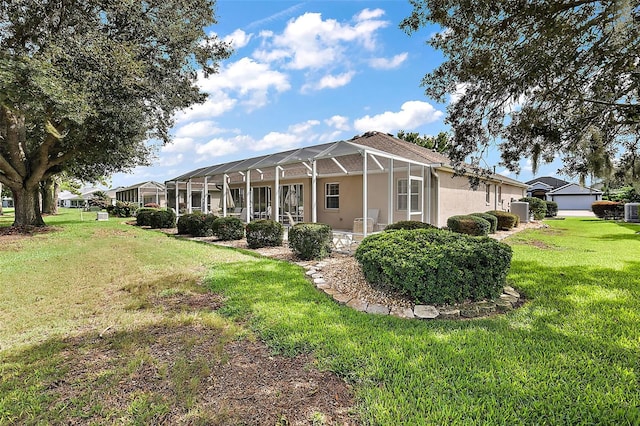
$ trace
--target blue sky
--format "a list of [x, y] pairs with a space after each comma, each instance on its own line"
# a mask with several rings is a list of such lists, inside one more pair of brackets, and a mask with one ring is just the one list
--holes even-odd
[[[399, 23], [412, 12], [410, 4], [403, 0], [371, 1], [339, 0], [330, 1], [218, 0], [216, 7], [217, 24], [207, 30], [233, 43], [235, 53], [222, 63], [218, 74], [197, 81], [201, 89], [209, 94], [208, 102], [177, 114], [172, 143], [159, 148], [153, 166], [136, 168], [129, 174], [116, 174], [111, 179], [112, 188], [149, 180], [165, 181], [196, 168], [306, 146], [349, 138], [372, 129], [395, 134], [400, 130], [432, 135], [449, 128], [444, 124], [447, 106], [427, 98], [420, 84], [423, 76], [442, 62], [443, 56], [425, 43], [439, 28], [428, 28], [409, 36], [399, 29]], [[523, 181], [533, 178], [529, 161], [523, 160], [521, 175], [511, 174], [498, 165], [500, 155], [493, 151], [486, 158], [486, 165], [508, 176]], [[559, 164], [541, 166], [536, 176], [554, 175]]]

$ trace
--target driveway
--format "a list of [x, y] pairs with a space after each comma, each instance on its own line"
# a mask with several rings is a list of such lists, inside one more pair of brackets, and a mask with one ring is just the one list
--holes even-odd
[[592, 211], [588, 210], [559, 210], [557, 216], [560, 217], [595, 217], [594, 213]]

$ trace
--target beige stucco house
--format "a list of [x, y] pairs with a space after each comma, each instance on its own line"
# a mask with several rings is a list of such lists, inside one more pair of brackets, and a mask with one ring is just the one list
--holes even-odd
[[491, 175], [475, 190], [471, 189], [466, 176], [455, 176], [447, 158], [443, 155], [380, 132], [369, 132], [346, 141], [339, 141], [201, 168], [165, 182], [168, 207], [177, 208], [181, 213], [199, 210], [227, 216], [236, 215], [247, 221], [263, 218], [270, 218], [286, 224], [293, 222], [319, 222], [329, 224], [334, 230], [346, 230], [366, 234], [382, 228], [387, 224], [403, 220], [417, 220], [445, 227], [447, 218], [453, 215], [492, 210], [509, 210], [511, 201], [524, 197], [527, 185], [500, 175]]
[[118, 201], [134, 203], [141, 207], [151, 203], [159, 205], [161, 207], [166, 207], [166, 189], [164, 184], [153, 181], [146, 181], [126, 187], [115, 188], [115, 199]]

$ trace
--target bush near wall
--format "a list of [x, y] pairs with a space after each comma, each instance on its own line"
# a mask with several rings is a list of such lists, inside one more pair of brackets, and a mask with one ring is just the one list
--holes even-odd
[[248, 247], [252, 249], [264, 247], [268, 247], [281, 246], [283, 241], [284, 229], [281, 223], [280, 223], [273, 220], [263, 219], [250, 222], [246, 226], [246, 238]]
[[137, 204], [127, 202], [117, 201], [115, 205], [110, 205], [106, 207], [108, 213], [111, 216], [126, 218], [134, 216], [138, 208]]
[[480, 217], [484, 219], [490, 223], [490, 226], [489, 233], [495, 233], [497, 230], [497, 226], [498, 222], [497, 217], [488, 213], [478, 212], [476, 213], [472, 213], [471, 216], [475, 216]]
[[557, 202], [551, 201], [545, 201], [546, 205], [546, 213], [545, 217], [556, 217], [558, 213], [558, 206]]
[[136, 212], [136, 224], [139, 226], [150, 226], [151, 220], [151, 215], [154, 211], [155, 212], [159, 210], [155, 208], [150, 208], [145, 207], [138, 209]]
[[299, 258], [303, 260], [322, 259], [330, 254], [332, 247], [332, 231], [330, 225], [319, 223], [298, 223], [289, 229], [288, 236], [288, 243], [294, 254]]
[[541, 199], [534, 197], [524, 197], [518, 201], [525, 202], [529, 202], [529, 211], [533, 216], [535, 220], [540, 220], [544, 218], [547, 211], [547, 207], [545, 202]]
[[213, 228], [213, 224], [217, 217], [212, 214], [204, 214], [201, 212], [194, 212], [194, 213], [182, 215], [178, 220], [177, 226], [178, 230], [178, 234], [184, 235], [185, 234], [191, 235], [197, 237], [206, 237], [213, 236], [215, 233]]
[[419, 221], [410, 221], [404, 220], [406, 221], [400, 221], [387, 225], [384, 229], [385, 231], [402, 229], [406, 230], [419, 229], [438, 229], [433, 225]]
[[176, 225], [176, 215], [173, 210], [165, 209], [159, 209], [151, 213], [149, 220], [149, 226], [154, 229], [174, 228]]
[[475, 236], [487, 236], [491, 226], [490, 222], [480, 217], [471, 215], [457, 215], [447, 218], [447, 225], [448, 229], [454, 232], [464, 234]]
[[509, 230], [513, 228], [519, 224], [519, 217], [515, 214], [507, 212], [502, 211], [493, 210], [491, 211], [485, 212], [492, 215], [497, 218], [497, 230]]
[[488, 237], [474, 237], [444, 230], [430, 229], [401, 230], [370, 235], [361, 242], [356, 251], [355, 257], [361, 265], [365, 277], [372, 286], [384, 291], [398, 292], [408, 296], [420, 304], [437, 304], [458, 303], [468, 300], [476, 301], [497, 298], [502, 291], [510, 265], [512, 252], [509, 246]]
[[596, 217], [601, 218], [618, 218], [624, 216], [624, 204], [619, 202], [611, 201], [597, 201], [593, 202], [591, 208]]
[[213, 234], [217, 236], [221, 240], [225, 241], [242, 239], [245, 234], [245, 230], [244, 223], [239, 218], [233, 217], [219, 217], [212, 222]]

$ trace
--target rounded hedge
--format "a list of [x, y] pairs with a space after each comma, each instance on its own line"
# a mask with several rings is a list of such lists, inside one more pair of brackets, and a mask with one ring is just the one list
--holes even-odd
[[542, 199], [534, 197], [525, 197], [518, 200], [524, 202], [529, 202], [529, 211], [533, 216], [535, 220], [540, 220], [544, 218], [547, 211], [547, 207], [546, 203]]
[[491, 211], [485, 212], [492, 215], [497, 218], [497, 230], [509, 230], [518, 225], [519, 223], [519, 217], [515, 214], [507, 212], [502, 211], [493, 210]]
[[239, 218], [233, 217], [217, 217], [212, 223], [213, 234], [217, 236], [221, 240], [225, 241], [232, 240], [238, 240], [244, 237], [245, 230], [243, 222]]
[[290, 228], [288, 234], [288, 243], [294, 254], [299, 258], [303, 260], [321, 259], [329, 255], [332, 249], [332, 230], [329, 225], [320, 223], [298, 223]]
[[509, 246], [488, 237], [474, 237], [443, 230], [428, 229], [401, 230], [370, 235], [361, 242], [356, 251], [355, 256], [362, 268], [366, 280], [373, 286], [384, 291], [392, 291], [407, 295], [419, 304], [440, 304], [459, 303], [469, 300], [476, 301], [495, 298], [500, 295], [506, 282], [506, 277], [510, 264], [512, 251]]
[[447, 225], [448, 229], [454, 232], [475, 236], [487, 236], [491, 226], [490, 222], [481, 217], [470, 215], [456, 215], [448, 218], [447, 221]]
[[402, 229], [406, 230], [419, 229], [438, 229], [433, 225], [419, 221], [412, 221], [407, 220], [403, 221], [399, 221], [388, 225], [384, 228], [385, 231]]
[[213, 224], [217, 216], [210, 214], [205, 214], [201, 212], [193, 212], [195, 213], [181, 215], [177, 222], [178, 234], [182, 235], [186, 234], [198, 237], [209, 237], [214, 235]]
[[151, 226], [151, 219], [152, 213], [159, 210], [156, 208], [149, 208], [145, 207], [137, 210], [136, 213], [136, 225], [141, 226]]
[[163, 209], [160, 209], [150, 212], [148, 219], [148, 226], [154, 229], [174, 228], [176, 225], [176, 215], [173, 210]]
[[497, 230], [497, 225], [498, 221], [496, 216], [486, 213], [479, 212], [477, 213], [472, 213], [471, 216], [475, 216], [480, 217], [484, 219], [490, 223], [490, 226], [489, 233], [495, 233]]
[[281, 246], [283, 241], [284, 228], [282, 224], [273, 220], [265, 219], [250, 222], [246, 226], [246, 238], [248, 247], [253, 249], [257, 248], [266, 247]]
[[593, 212], [598, 218], [615, 217], [624, 217], [624, 204], [619, 202], [602, 200], [603, 201], [599, 201], [593, 202], [591, 207]]
[[556, 217], [558, 213], [558, 206], [557, 202], [551, 201], [545, 201], [546, 207], [546, 217]]

